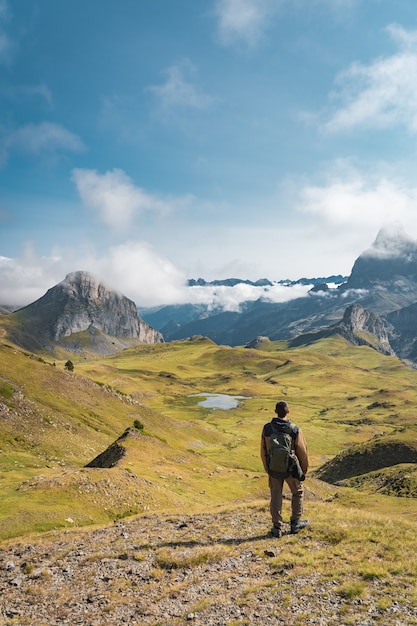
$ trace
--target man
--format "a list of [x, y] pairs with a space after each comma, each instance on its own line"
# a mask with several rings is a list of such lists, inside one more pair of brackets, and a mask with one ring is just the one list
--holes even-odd
[[[261, 440], [261, 457], [264, 468], [269, 477], [270, 499], [270, 509], [273, 525], [271, 532], [274, 537], [281, 537], [283, 522], [281, 512], [284, 480], [288, 485], [292, 494], [291, 506], [292, 510], [290, 522], [291, 534], [295, 534], [309, 524], [309, 520], [301, 520], [303, 509], [304, 492], [302, 480], [308, 469], [308, 456], [307, 445], [302, 431], [288, 420], [289, 408], [286, 401], [278, 401], [275, 410], [276, 416], [270, 422], [264, 425]], [[291, 448], [299, 462], [298, 473], [301, 467], [298, 479], [291, 475], [278, 474], [270, 469], [271, 436], [277, 432], [285, 432], [291, 435]]]

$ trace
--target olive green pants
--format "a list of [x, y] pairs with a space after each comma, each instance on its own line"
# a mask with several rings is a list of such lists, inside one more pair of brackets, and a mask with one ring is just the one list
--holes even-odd
[[282, 505], [284, 481], [288, 485], [292, 495], [291, 502], [291, 521], [295, 521], [301, 518], [303, 511], [304, 490], [303, 485], [298, 479], [292, 477], [282, 478], [274, 478], [269, 475], [270, 501], [270, 511], [273, 524], [281, 528], [283, 522], [282, 517]]

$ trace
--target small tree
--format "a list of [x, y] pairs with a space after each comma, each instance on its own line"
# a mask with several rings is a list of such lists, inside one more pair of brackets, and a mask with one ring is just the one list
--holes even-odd
[[72, 372], [74, 369], [74, 365], [72, 361], [70, 360], [68, 360], [65, 364], [64, 366], [67, 370]]

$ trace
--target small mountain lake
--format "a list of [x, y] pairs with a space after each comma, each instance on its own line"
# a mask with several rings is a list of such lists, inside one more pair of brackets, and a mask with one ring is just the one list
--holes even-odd
[[234, 396], [226, 394], [208, 393], [199, 393], [197, 394], [193, 394], [189, 397], [202, 397], [206, 399], [198, 403], [199, 405], [206, 408], [215, 409], [227, 410], [238, 407], [239, 400], [245, 400], [249, 398], [245, 396]]

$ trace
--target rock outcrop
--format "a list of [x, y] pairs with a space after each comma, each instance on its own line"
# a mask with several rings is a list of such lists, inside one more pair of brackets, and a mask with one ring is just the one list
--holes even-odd
[[368, 345], [387, 355], [394, 355], [394, 351], [391, 347], [387, 330], [382, 319], [369, 310], [358, 304], [353, 304], [346, 309], [343, 319], [336, 327], [339, 333], [353, 345]]
[[84, 467], [97, 468], [111, 468], [116, 466], [126, 453], [126, 449], [123, 443], [128, 437], [135, 437], [139, 436], [137, 431], [132, 428], [128, 428], [125, 432], [104, 451], [98, 455]]

